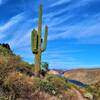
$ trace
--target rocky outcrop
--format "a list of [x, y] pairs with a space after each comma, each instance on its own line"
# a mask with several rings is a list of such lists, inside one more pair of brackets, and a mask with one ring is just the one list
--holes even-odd
[[3, 56], [8, 55], [14, 55], [11, 49], [9, 44], [5, 43], [1, 44], [0, 42], [0, 56], [3, 55]]
[[60, 73], [59, 72], [54, 70], [50, 70], [49, 72], [48, 70], [48, 74], [55, 75], [59, 75]]
[[10, 45], [6, 43], [1, 44], [0, 42], [0, 46], [4, 47], [9, 50], [11, 50]]
[[79, 69], [67, 71], [64, 73], [64, 77], [74, 80], [77, 80], [84, 83], [88, 84], [92, 84], [96, 82], [100, 81], [100, 69], [99, 68], [97, 69]]

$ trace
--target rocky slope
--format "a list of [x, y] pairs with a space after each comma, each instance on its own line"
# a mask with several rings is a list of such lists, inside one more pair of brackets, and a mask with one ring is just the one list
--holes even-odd
[[67, 70], [64, 74], [64, 77], [74, 80], [77, 80], [84, 83], [88, 84], [92, 84], [96, 82], [100, 81], [100, 69], [99, 68], [97, 69], [79, 69], [68, 71]]

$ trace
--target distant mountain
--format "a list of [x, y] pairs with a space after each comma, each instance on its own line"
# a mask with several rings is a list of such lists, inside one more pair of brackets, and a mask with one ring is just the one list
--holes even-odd
[[93, 69], [77, 69], [64, 72], [64, 77], [75, 80], [77, 80], [84, 83], [88, 84], [92, 84], [96, 82], [100, 81], [100, 68], [95, 69], [97, 68]]

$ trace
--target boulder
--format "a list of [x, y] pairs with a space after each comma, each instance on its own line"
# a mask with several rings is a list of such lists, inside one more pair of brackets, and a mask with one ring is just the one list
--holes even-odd
[[48, 74], [55, 75], [59, 75], [60, 73], [54, 70], [50, 70], [49, 72], [48, 70]]

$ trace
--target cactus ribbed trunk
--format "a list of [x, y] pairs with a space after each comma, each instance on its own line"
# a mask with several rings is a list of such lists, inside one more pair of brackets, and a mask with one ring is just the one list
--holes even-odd
[[42, 6], [40, 3], [39, 12], [39, 16], [38, 27], [38, 31], [37, 31], [34, 29], [33, 29], [31, 37], [31, 39], [32, 51], [35, 55], [35, 76], [39, 76], [38, 77], [40, 76], [41, 66], [41, 53], [45, 51], [47, 43], [47, 37], [48, 29], [47, 25], [45, 28], [44, 39], [43, 44], [43, 48], [40, 46], [42, 46], [41, 44], [42, 42], [41, 41], [42, 37], [41, 39], [42, 27]]
[[35, 75], [38, 76], [40, 75], [40, 71], [41, 59], [41, 34], [42, 20], [42, 5], [40, 5], [39, 11], [39, 15], [38, 28], [38, 52], [35, 56]]
[[40, 63], [41, 59], [40, 61], [41, 58], [39, 54], [40, 53], [36, 54], [35, 55], [35, 76], [39, 77], [40, 75], [40, 65], [41, 61]]

